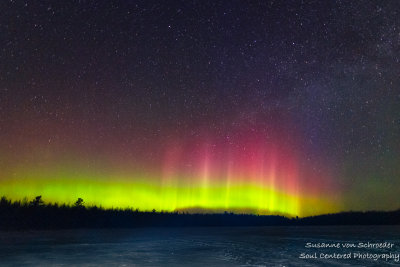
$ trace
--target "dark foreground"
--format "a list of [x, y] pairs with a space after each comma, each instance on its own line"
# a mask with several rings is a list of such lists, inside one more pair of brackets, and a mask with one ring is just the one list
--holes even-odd
[[351, 212], [323, 215], [313, 217], [297, 218], [289, 218], [282, 216], [262, 216], [247, 214], [235, 214], [226, 212], [221, 214], [193, 214], [173, 212], [142, 212], [129, 209], [124, 210], [116, 209], [104, 209], [96, 207], [85, 207], [81, 205], [70, 206], [53, 204], [43, 204], [40, 196], [30, 203], [12, 202], [3, 197], [0, 201], [0, 230], [25, 230], [32, 229], [39, 230], [62, 229], [93, 228], [118, 228], [151, 227], [155, 226], [162, 227], [187, 227], [210, 226], [295, 226], [318, 225], [400, 225], [400, 210], [388, 212]]
[[[398, 258], [400, 251], [400, 226], [316, 226], [294, 227], [271, 226], [269, 227], [202, 227], [168, 228], [162, 227], [127, 229], [90, 229], [46, 231], [14, 231], [0, 232], [0, 266], [72, 266], [76, 265], [95, 266], [344, 266], [387, 266], [399, 264]], [[394, 245], [390, 248], [306, 248], [307, 243], [320, 244], [368, 244], [372, 244], [388, 242]], [[346, 259], [324, 258], [338, 255], [350, 254], [351, 258]], [[318, 257], [305, 259], [301, 258], [302, 253]]]

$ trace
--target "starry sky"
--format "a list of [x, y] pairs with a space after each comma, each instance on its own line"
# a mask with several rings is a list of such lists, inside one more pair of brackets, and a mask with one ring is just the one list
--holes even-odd
[[349, 210], [391, 210], [400, 208], [400, 56], [400, 1], [378, 1], [231, 1], [0, 1], [0, 194], [16, 199], [42, 194], [45, 201], [71, 203], [81, 196], [87, 203], [111, 207], [131, 207], [146, 210], [232, 211], [266, 214], [310, 215]]

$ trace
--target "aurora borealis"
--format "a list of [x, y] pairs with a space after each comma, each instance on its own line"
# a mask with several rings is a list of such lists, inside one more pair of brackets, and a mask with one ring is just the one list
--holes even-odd
[[[328, 177], [307, 169], [308, 166], [301, 166], [300, 158], [280, 140], [264, 140], [251, 132], [243, 131], [243, 136], [231, 137], [227, 140], [214, 142], [207, 140], [177, 140], [152, 148], [160, 154], [144, 162], [133, 157], [119, 158], [104, 159], [95, 154], [86, 154], [78, 149], [74, 151], [64, 150], [58, 146], [52, 151], [51, 139], [47, 144], [33, 144], [37, 151], [31, 158], [30, 152], [20, 163], [16, 159], [12, 169], [4, 166], [9, 172], [3, 173], [4, 177], [12, 177], [2, 181], [1, 193], [19, 199], [27, 196], [31, 198], [39, 193], [47, 197], [47, 201], [72, 203], [79, 197], [84, 197], [88, 203], [102, 205], [106, 207], [129, 207], [150, 210], [196, 210], [200, 209], [222, 211], [226, 210], [264, 214], [275, 213], [282, 213], [290, 215], [308, 215], [317, 212], [326, 212], [338, 209], [337, 192]], [[125, 153], [117, 150], [116, 155]], [[80, 160], [73, 159], [76, 155]]]
[[[322, 177], [305, 168], [301, 168], [299, 159], [290, 148], [272, 137], [266, 142], [261, 135], [246, 131], [224, 141], [215, 142], [196, 140], [178, 140], [169, 142], [164, 146], [156, 146], [161, 156], [151, 162], [130, 164], [134, 159], [118, 159], [116, 165], [84, 165], [88, 159], [92, 160], [97, 155], [89, 155], [87, 159], [74, 160], [70, 158], [57, 159], [58, 150], [50, 153], [50, 162], [43, 163], [40, 155], [38, 161], [31, 159], [34, 163], [30, 166], [24, 163], [7, 175], [14, 178], [3, 182], [2, 187], [3, 191], [19, 199], [25, 196], [33, 197], [39, 192], [51, 201], [72, 203], [82, 195], [90, 204], [100, 204], [106, 207], [129, 207], [147, 210], [172, 211], [176, 210], [195, 211], [231, 211], [264, 214], [307, 215], [339, 209], [339, 203], [332, 201], [337, 199], [337, 193], [326, 176]], [[315, 183], [317, 176], [319, 181]]]
[[400, 25], [398, 18], [400, 4], [395, 1], [329, 1], [165, 1], [92, 1], [50, 2], [2, 1], [0, 5], [0, 28], [2, 49], [0, 53], [0, 194], [16, 200], [41, 195], [48, 202], [73, 203], [79, 196], [91, 205], [163, 211], [226, 212], [304, 216], [352, 210], [390, 210], [400, 208]]

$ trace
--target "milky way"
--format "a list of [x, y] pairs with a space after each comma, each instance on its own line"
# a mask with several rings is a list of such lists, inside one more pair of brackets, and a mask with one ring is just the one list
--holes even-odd
[[309, 215], [347, 210], [400, 209], [400, 3], [393, 1], [166, 1], [57, 1], [1, 1], [0, 9], [0, 194], [15, 199], [42, 195], [45, 201], [73, 203], [80, 196], [88, 203], [110, 207], [128, 207], [149, 210], [228, 211], [267, 214]]

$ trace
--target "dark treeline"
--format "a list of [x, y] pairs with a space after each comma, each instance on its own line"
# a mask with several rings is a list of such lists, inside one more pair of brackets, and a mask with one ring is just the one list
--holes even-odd
[[298, 224], [303, 225], [400, 225], [400, 210], [395, 211], [378, 211], [356, 212], [343, 212], [334, 214], [330, 214], [301, 218], [298, 222]]
[[180, 212], [145, 212], [129, 209], [105, 209], [95, 206], [85, 207], [83, 199], [78, 199], [73, 206], [53, 204], [45, 204], [42, 200], [40, 195], [31, 201], [12, 201], [2, 196], [0, 202], [0, 230], [27, 229], [56, 229], [79, 228], [122, 228], [152, 226], [171, 226], [175, 227], [196, 226], [235, 226], [308, 225], [367, 225], [400, 224], [400, 210], [391, 212], [350, 212], [292, 219], [281, 216], [271, 215], [266, 216], [262, 215], [224, 213], [220, 214], [192, 214]]

